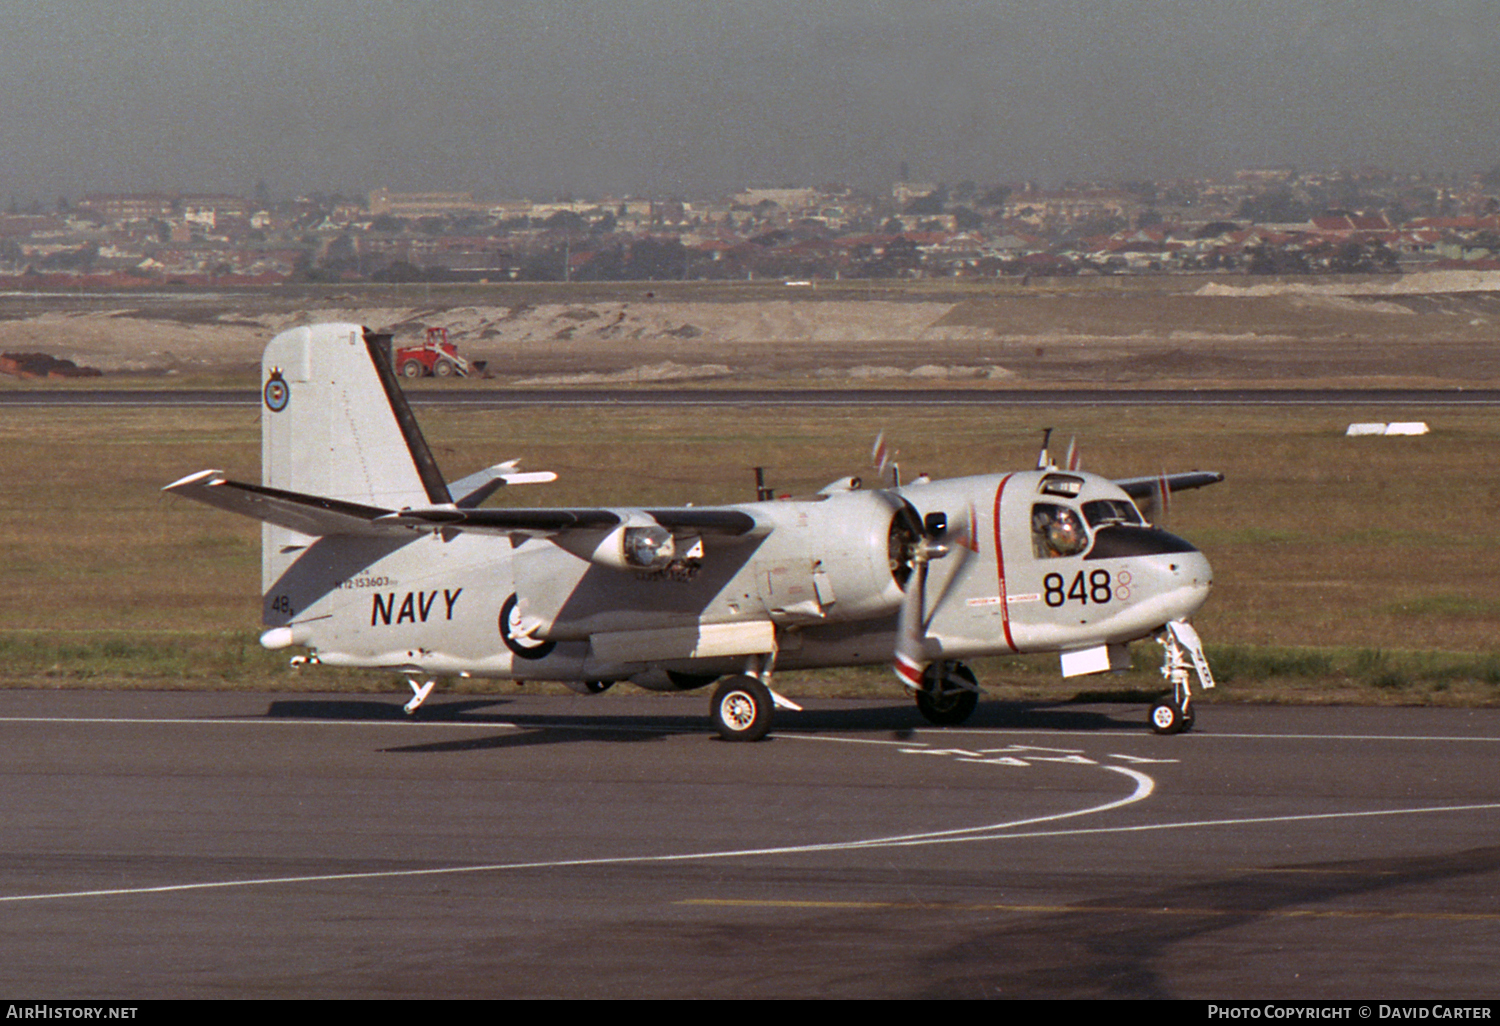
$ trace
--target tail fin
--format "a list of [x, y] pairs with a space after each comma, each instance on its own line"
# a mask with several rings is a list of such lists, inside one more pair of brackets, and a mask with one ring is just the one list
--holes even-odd
[[[356, 324], [332, 323], [290, 329], [273, 338], [263, 355], [262, 483], [269, 487], [389, 509], [451, 503], [450, 494], [391, 369], [387, 337], [375, 336]], [[308, 544], [308, 537], [268, 524], [263, 533], [263, 581], [268, 587]]]

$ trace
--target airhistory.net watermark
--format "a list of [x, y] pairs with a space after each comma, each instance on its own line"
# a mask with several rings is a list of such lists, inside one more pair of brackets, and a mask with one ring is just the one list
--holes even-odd
[[5, 1019], [53, 1020], [58, 1019], [104, 1020], [111, 1019], [135, 1019], [139, 1006], [109, 1005], [92, 1005], [33, 1002], [7, 1004]]

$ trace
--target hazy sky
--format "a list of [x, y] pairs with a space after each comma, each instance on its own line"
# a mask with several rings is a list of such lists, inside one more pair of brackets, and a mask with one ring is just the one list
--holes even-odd
[[1268, 164], [1335, 170], [1372, 163], [1410, 171], [1470, 172], [1500, 163], [1500, 17], [1493, 0], [775, 0], [260, 0], [0, 0], [0, 194], [46, 201], [96, 190], [219, 190], [248, 194], [262, 178], [277, 198], [312, 191], [468, 189], [485, 198], [578, 194], [711, 195], [752, 184], [813, 184], [830, 180], [885, 189], [905, 160], [915, 179], [988, 182], [1195, 175]]

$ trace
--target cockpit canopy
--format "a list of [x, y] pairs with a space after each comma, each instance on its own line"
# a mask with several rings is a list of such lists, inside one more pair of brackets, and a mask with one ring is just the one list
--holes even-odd
[[1031, 508], [1031, 532], [1033, 552], [1038, 560], [1082, 556], [1088, 559], [1104, 559], [1195, 550], [1190, 543], [1146, 523], [1132, 500], [1124, 496], [1080, 499], [1092, 490], [1087, 479], [1070, 474], [1050, 473], [1042, 477], [1036, 491], [1043, 501], [1035, 501]]

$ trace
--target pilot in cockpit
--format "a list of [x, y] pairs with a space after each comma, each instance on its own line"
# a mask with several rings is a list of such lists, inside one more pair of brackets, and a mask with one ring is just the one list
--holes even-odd
[[1052, 558], [1076, 555], [1087, 546], [1087, 536], [1078, 513], [1070, 508], [1058, 505], [1038, 503], [1033, 507], [1032, 526], [1034, 554], [1039, 558]]

